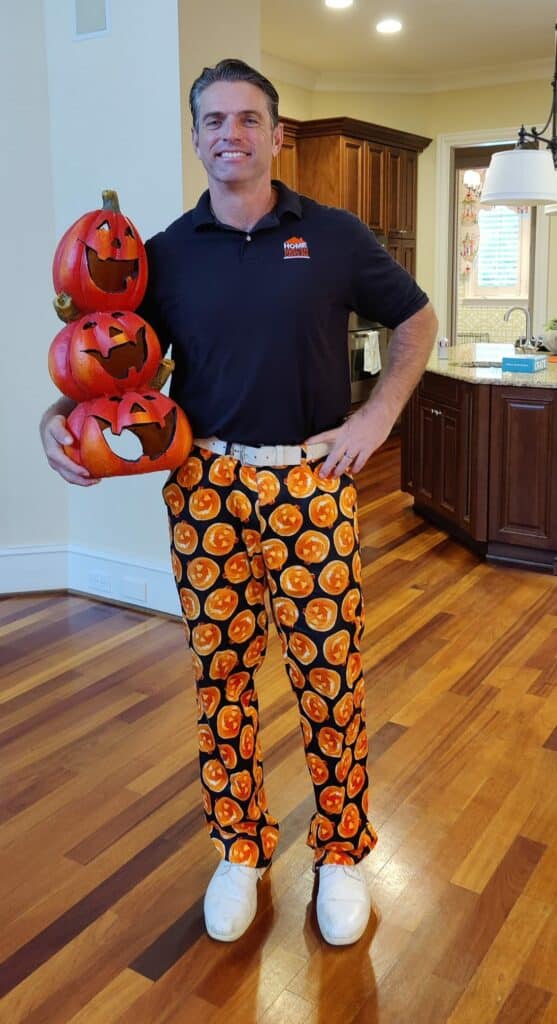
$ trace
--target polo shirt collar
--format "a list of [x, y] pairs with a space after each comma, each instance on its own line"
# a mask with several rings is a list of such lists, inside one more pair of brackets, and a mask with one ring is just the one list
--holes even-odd
[[[302, 207], [299, 194], [290, 189], [280, 181], [273, 179], [272, 184], [278, 193], [278, 200], [276, 206], [259, 222], [258, 227], [269, 227], [280, 222], [284, 214], [291, 213], [299, 219], [302, 219]], [[219, 226], [219, 222], [211, 211], [209, 190], [207, 189], [201, 196], [192, 213], [193, 226], [195, 229], [205, 226]]]

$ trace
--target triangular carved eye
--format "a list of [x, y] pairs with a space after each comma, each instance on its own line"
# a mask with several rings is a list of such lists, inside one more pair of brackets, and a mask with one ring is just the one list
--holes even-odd
[[122, 331], [120, 327], [110, 326], [109, 329], [109, 337], [119, 336], [122, 335]]
[[102, 222], [97, 226], [97, 230], [110, 231], [110, 225], [108, 221], [109, 220], [106, 220]]
[[125, 230], [125, 235], [130, 237], [133, 238], [135, 237], [133, 233], [133, 232], [129, 226], [127, 226]]
[[83, 326], [83, 330], [93, 328], [97, 326], [96, 322], [91, 321], [87, 321]]
[[114, 402], [118, 402], [118, 403], [122, 401], [122, 398], [119, 396], [110, 396], [109, 399], [109, 401]]
[[132, 406], [130, 411], [133, 413], [134, 412], [140, 412], [140, 413], [145, 411], [143, 407], [137, 403], [134, 403]]

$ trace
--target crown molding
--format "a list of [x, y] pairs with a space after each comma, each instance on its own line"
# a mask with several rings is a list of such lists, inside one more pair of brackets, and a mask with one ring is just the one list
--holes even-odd
[[516, 82], [543, 80], [550, 82], [553, 72], [553, 62], [545, 59], [495, 67], [480, 67], [429, 75], [402, 75], [382, 76], [351, 72], [316, 72], [264, 52], [262, 59], [264, 72], [271, 78], [315, 92], [386, 93], [432, 93], [474, 88]]

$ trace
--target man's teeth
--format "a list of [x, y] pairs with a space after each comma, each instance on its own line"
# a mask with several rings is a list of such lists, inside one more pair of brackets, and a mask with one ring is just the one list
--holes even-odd
[[227, 159], [238, 159], [243, 157], [247, 154], [241, 151], [226, 151], [219, 154], [222, 158]]

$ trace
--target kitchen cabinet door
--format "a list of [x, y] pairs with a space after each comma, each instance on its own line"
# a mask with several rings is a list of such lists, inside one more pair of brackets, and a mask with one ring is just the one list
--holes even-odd
[[377, 233], [384, 234], [386, 222], [386, 197], [385, 146], [368, 142], [366, 149], [365, 180], [366, 188], [365, 211], [368, 225]]
[[389, 236], [396, 235], [415, 238], [416, 232], [416, 191], [417, 169], [417, 153], [408, 150], [389, 147], [386, 151], [386, 231]]
[[297, 147], [295, 136], [285, 131], [283, 144], [277, 157], [273, 158], [272, 169], [272, 177], [281, 181], [286, 185], [294, 190], [298, 191], [298, 170]]
[[367, 193], [364, 172], [366, 152], [366, 145], [363, 140], [341, 137], [340, 142], [341, 201], [341, 207], [357, 215], [361, 219], [367, 222], [366, 197]]

